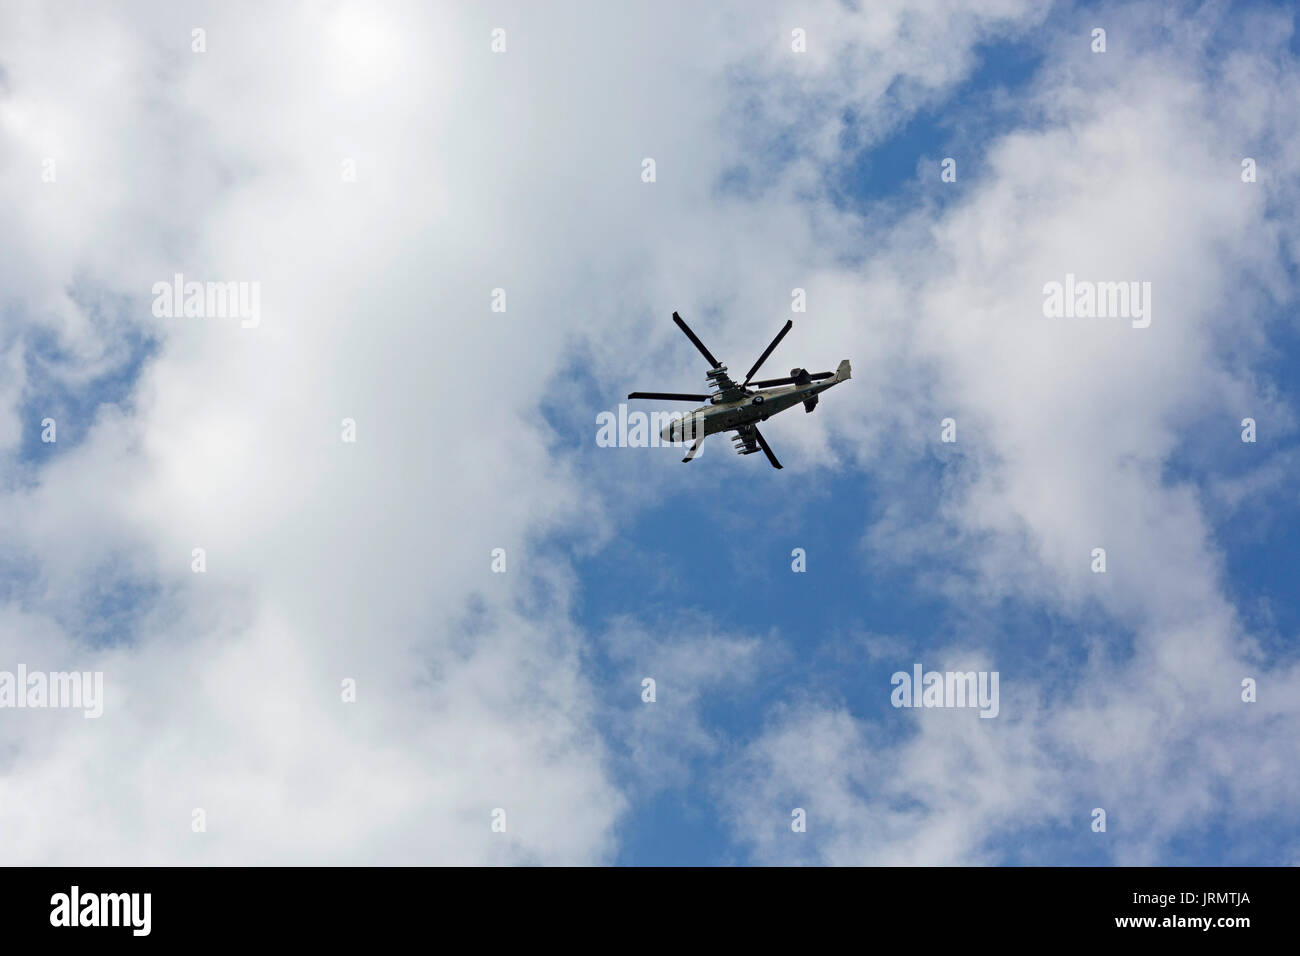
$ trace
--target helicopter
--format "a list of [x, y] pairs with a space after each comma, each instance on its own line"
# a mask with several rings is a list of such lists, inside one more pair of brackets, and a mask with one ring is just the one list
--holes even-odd
[[808, 414], [817, 406], [820, 393], [851, 378], [851, 365], [848, 359], [841, 361], [835, 372], [810, 373], [801, 368], [793, 368], [787, 378], [752, 381], [756, 373], [793, 326], [789, 319], [738, 385], [729, 377], [726, 366], [719, 362], [675, 311], [671, 317], [711, 366], [705, 376], [712, 390], [710, 394], [651, 392], [631, 392], [627, 399], [646, 399], [709, 402], [679, 419], [671, 422], [662, 429], [660, 436], [671, 443], [695, 438], [682, 463], [688, 463], [697, 455], [705, 437], [718, 432], [735, 431], [733, 446], [739, 455], [749, 455], [761, 449], [775, 469], [783, 468], [756, 424], [801, 402]]

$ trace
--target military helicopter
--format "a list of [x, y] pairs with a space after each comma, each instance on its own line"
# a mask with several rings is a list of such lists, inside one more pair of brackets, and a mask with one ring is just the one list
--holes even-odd
[[672, 319], [711, 365], [706, 375], [713, 394], [696, 394], [653, 392], [631, 392], [627, 398], [710, 402], [662, 428], [661, 437], [674, 442], [695, 438], [682, 462], [687, 464], [697, 455], [704, 438], [715, 432], [736, 431], [732, 445], [739, 454], [746, 455], [762, 450], [774, 468], [783, 468], [758, 428], [757, 423], [802, 402], [807, 413], [813, 412], [822, 391], [851, 378], [850, 360], [842, 360], [835, 372], [810, 373], [801, 368], [792, 369], [788, 377], [753, 382], [754, 375], [793, 326], [789, 319], [738, 385], [727, 375], [727, 368], [715, 358], [679, 315], [674, 311]]

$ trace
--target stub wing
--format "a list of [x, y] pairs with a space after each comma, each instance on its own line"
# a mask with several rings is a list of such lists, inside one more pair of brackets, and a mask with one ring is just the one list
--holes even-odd
[[734, 448], [738, 454], [743, 455], [753, 454], [759, 450], [757, 429], [751, 425], [740, 427], [732, 438]]

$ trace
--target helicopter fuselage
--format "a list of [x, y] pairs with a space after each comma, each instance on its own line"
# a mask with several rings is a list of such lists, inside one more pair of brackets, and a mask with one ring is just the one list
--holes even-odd
[[755, 374], [794, 325], [789, 319], [738, 384], [728, 375], [727, 368], [704, 345], [678, 313], [673, 312], [673, 321], [709, 363], [706, 378], [712, 393], [694, 393], [635, 391], [628, 394], [629, 399], [709, 402], [684, 415], [677, 412], [659, 434], [669, 443], [690, 442], [690, 447], [682, 461], [687, 464], [696, 457], [707, 435], [730, 431], [737, 432], [732, 438], [733, 449], [742, 456], [762, 451], [774, 469], [782, 469], [782, 465], [759, 429], [757, 424], [801, 402], [809, 413], [817, 406], [819, 393], [851, 377], [850, 360], [841, 361], [836, 371], [811, 373], [803, 368], [792, 369], [789, 376], [756, 380]]
[[712, 434], [738, 429], [761, 422], [780, 412], [813, 399], [822, 392], [851, 377], [851, 368], [848, 360], [843, 360], [833, 378], [806, 383], [753, 390], [746, 389], [735, 399], [711, 402], [685, 414], [681, 420], [673, 420], [661, 430], [661, 437], [668, 441], [689, 441]]

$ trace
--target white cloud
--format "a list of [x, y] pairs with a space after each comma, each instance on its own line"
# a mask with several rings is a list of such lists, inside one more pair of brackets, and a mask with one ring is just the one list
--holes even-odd
[[[1168, 743], [1167, 722], [1219, 730], [1238, 713], [1232, 693], [1196, 722], [1177, 708], [1181, 694], [1217, 694], [1244, 654], [1195, 496], [1161, 484], [1159, 464], [1205, 409], [1255, 397], [1257, 390], [1215, 359], [1219, 336], [1249, 338], [1254, 301], [1230, 298], [1243, 271], [1288, 294], [1276, 262], [1285, 226], [1265, 216], [1290, 155], [1279, 143], [1254, 195], [1235, 179], [1236, 158], [1295, 104], [1293, 78], [1235, 58], [1216, 94], [1172, 56], [1131, 63], [1110, 92], [1040, 91], [1051, 126], [1007, 137], [993, 154], [989, 180], [944, 213], [928, 207], [865, 249], [855, 217], [809, 195], [853, 107], [867, 142], [931, 101], [974, 63], [970, 48], [998, 32], [1032, 26], [1043, 12], [1029, 4], [840, 5], [697, 13], [692, 5], [429, 10], [423, 6], [338, 4], [319, 18], [281, 7], [253, 22], [226, 7], [160, 7], [115, 23], [111, 11], [6, 11], [0, 131], [15, 176], [0, 201], [24, 241], [0, 266], [17, 333], [2, 340], [6, 366], [21, 369], [34, 327], [50, 330], [68, 355], [63, 374], [121, 363], [123, 329], [161, 338], [130, 399], [0, 502], [8, 552], [34, 575], [4, 611], [12, 624], [0, 651], [104, 670], [109, 700], [102, 720], [0, 722], [0, 807], [24, 825], [10, 858], [17, 862], [601, 862], [629, 797], [618, 788], [574, 627], [572, 572], [545, 543], [558, 532], [602, 541], [656, 486], [567, 447], [537, 409], [574, 360], [616, 398], [630, 387], [676, 387], [686, 347], [664, 317], [676, 307], [733, 367], [743, 367], [779, 327], [792, 286], [809, 288], [810, 314], [797, 320], [800, 355], [855, 363], [852, 399], [825, 404], [798, 430], [774, 420], [769, 436], [794, 474], [827, 467], [818, 451], [891, 477], [916, 464], [941, 408], [961, 421], [971, 480], [952, 486], [938, 531], [992, 542], [976, 563], [975, 597], [1002, 593], [1078, 608], [1094, 597], [1143, 628], [1137, 666], [1100, 673], [1063, 709], [965, 725], [923, 724], [917, 744], [881, 751], [866, 729], [836, 711], [796, 711], [754, 743], [776, 784], [794, 768], [825, 785], [835, 833], [818, 851], [835, 860], [979, 859], [978, 823], [1063, 813], [1064, 776], [1044, 754], [1079, 746], [1099, 775], [1114, 775], [1122, 799], [1141, 800], [1146, 783], [1116, 770]], [[1042, 324], [1040, 286], [1067, 270], [1155, 283], [1156, 317], [1150, 330]], [[173, 274], [261, 282], [263, 322], [255, 331], [224, 320], [154, 320], [148, 290]], [[158, 587], [157, 606], [115, 647], [86, 647], [86, 627], [116, 587]], [[1293, 785], [1267, 758], [1295, 715], [1260, 703], [1257, 764], [1239, 799], [1263, 812]], [[855, 822], [864, 792], [898, 800], [900, 782], [863, 786], [853, 755], [869, 751], [931, 799], [893, 813], [882, 835]], [[1170, 822], [1198, 809], [1211, 781], [1243, 765], [1211, 745]], [[134, 297], [115, 327], [96, 326], [69, 293], [74, 284]], [[0, 390], [4, 449], [15, 450], [22, 386]], [[1086, 55], [1061, 53], [1051, 73], [1094, 91]], [[1082, 556], [1099, 538], [1115, 569], [1100, 594]], [[718, 178], [741, 164], [752, 171], [751, 197], [718, 196]], [[790, 59], [789, 29], [809, 30], [807, 60]], [[339, 680], [358, 678], [358, 703], [338, 702]], [[1088, 743], [1122, 727], [1128, 751]], [[189, 833], [189, 809], [208, 811], [209, 833]], [[60, 181], [41, 184], [41, 159], [56, 156]], [[191, 27], [207, 28], [208, 53], [189, 49]], [[204, 546], [208, 573], [190, 573], [190, 549]], [[710, 731], [688, 712], [682, 722], [706, 747]], [[509, 572], [489, 570], [492, 547], [506, 547]], [[490, 29], [503, 26], [508, 53], [489, 52]], [[339, 442], [340, 419], [357, 420], [355, 445]], [[509, 831], [495, 836], [488, 812], [503, 806]], [[659, 181], [640, 183], [641, 160], [652, 156]], [[490, 290], [503, 287], [505, 315], [488, 311]], [[787, 166], [756, 150], [783, 141]], [[341, 182], [341, 162], [355, 159], [358, 180]]]
[[[1196, 23], [1195, 37], [1162, 38], [1140, 16], [1112, 16], [1112, 61], [1104, 62], [1069, 34], [1055, 37], [1035, 99], [1045, 125], [1026, 125], [991, 145], [988, 176], [976, 182], [924, 232], [905, 222], [871, 266], [910, 282], [909, 308], [881, 316], [869, 336], [906, 345], [867, 353], [862, 379], [920, 380], [897, 388], [926, 410], [876, 408], [893, 429], [892, 464], [876, 462], [877, 431], [844, 409], [829, 408], [839, 447], [863, 447], [862, 462], [899, 486], [899, 502], [869, 537], [877, 560], [919, 569], [954, 559], [965, 572], [944, 579], [950, 596], [969, 607], [994, 607], [1000, 598], [1024, 600], [1087, 623], [1100, 610], [1108, 625], [1136, 630], [1134, 657], [1118, 666], [1095, 659], [1079, 670], [1073, 695], [1051, 702], [1037, 687], [1004, 679], [1002, 719], [953, 723], [951, 714], [922, 713], [915, 732], [883, 737], [830, 705], [785, 715], [752, 745], [744, 762], [753, 800], [728, 796], [739, 836], [767, 860], [795, 854], [833, 862], [978, 862], [988, 860], [999, 826], [1044, 823], [1085, 833], [1095, 793], [1115, 819], [1106, 848], [1121, 862], [1158, 862], [1170, 837], [1216, 821], [1229, 828], [1285, 811], [1300, 794], [1293, 762], [1300, 670], [1264, 660], [1224, 594], [1222, 562], [1194, 487], [1165, 480], [1163, 466], [1191, 434], [1216, 424], [1223, 455], [1238, 441], [1239, 409], [1260, 409], [1284, 431], [1292, 419], [1248, 372], [1220, 355], [1261, 355], [1261, 319], [1273, 296], [1294, 297], [1279, 263], [1295, 245], [1290, 176], [1298, 144], [1288, 118], [1300, 105], [1300, 86], [1285, 57], [1285, 32], [1268, 22], [1208, 76], [1198, 46], [1212, 25]], [[1127, 321], [1043, 318], [1042, 286], [1071, 272], [1083, 278], [1152, 281], [1155, 309], [1150, 329], [1133, 329]], [[902, 483], [936, 441], [941, 416], [958, 420], [962, 478], [945, 485], [940, 522], [927, 523], [934, 505], [909, 501]], [[819, 835], [793, 847], [763, 827], [779, 815], [796, 780], [811, 796], [830, 796]], [[1276, 178], [1242, 184], [1239, 159], [1264, 145]], [[866, 301], [894, 295], [890, 280], [874, 295], [874, 272], [839, 280]], [[1271, 688], [1267, 703], [1242, 704], [1240, 680], [1253, 675]], [[826, 335], [871, 348], [857, 323], [831, 321]], [[1106, 576], [1089, 571], [1093, 547], [1108, 549]], [[1022, 635], [1017, 653], [1047, 654], [1033, 635]], [[821, 753], [860, 754], [855, 760], [815, 759]]]
[[[10, 368], [31, 361], [32, 330], [46, 328], [66, 355], [56, 372], [84, 390], [91, 370], [116, 373], [130, 357], [113, 350], [129, 328], [159, 339], [128, 401], [75, 424], [81, 443], [49, 449], [49, 463], [0, 502], [9, 559], [31, 572], [6, 612], [14, 624], [3, 650], [31, 664], [69, 660], [106, 672], [106, 716], [81, 723], [30, 713], [1, 725], [7, 762], [0, 803], [25, 823], [8, 857], [14, 862], [587, 862], [607, 859], [624, 798], [609, 775], [569, 612], [573, 575], [540, 545], [556, 530], [598, 537], [610, 530], [598, 472], [586, 482], [540, 418], [537, 401], [585, 337], [601, 374], [641, 343], [651, 313], [662, 342], [661, 313], [727, 299], [747, 275], [787, 254], [773, 236], [804, 236], [801, 212], [781, 199], [758, 211], [713, 197], [716, 179], [740, 147], [716, 131], [732, 102], [727, 76], [734, 63], [787, 63], [779, 43], [789, 11], [699, 14], [695, 7], [496, 9], [337, 4], [320, 16], [283, 7], [253, 19], [230, 7], [166, 5], [117, 21], [112, 11], [8, 10], [0, 48], [6, 86], [0, 122], [12, 158], [1, 201], [22, 242], [0, 267], [14, 333], [4, 345]], [[262, 325], [252, 331], [224, 319], [154, 319], [150, 289], [179, 271], [192, 280], [260, 282]], [[155, 588], [150, 613], [121, 619], [110, 646], [87, 644], [114, 599], [131, 608], [137, 587]], [[924, 43], [875, 26], [872, 43], [889, 47], [903, 72], [930, 62]], [[68, 291], [74, 285], [130, 298], [98, 327]], [[21, 404], [42, 396], [5, 390], [6, 448], [15, 455]], [[822, 44], [855, 20], [828, 3]], [[508, 836], [489, 833], [489, 810], [508, 809]], [[638, 179], [643, 156], [660, 164], [653, 188]], [[507, 289], [508, 313], [488, 311], [490, 289]], [[491, 548], [507, 548], [507, 574], [489, 572]], [[489, 52], [490, 29], [507, 29], [508, 53]], [[207, 810], [209, 833], [189, 832], [191, 808]], [[358, 679], [357, 704], [339, 702], [344, 677]], [[339, 442], [342, 418], [357, 420], [357, 444]], [[192, 548], [206, 548], [207, 574], [190, 573]], [[56, 159], [57, 182], [39, 182], [44, 158]], [[195, 25], [206, 30], [206, 53], [189, 48]], [[355, 160], [357, 182], [342, 183], [343, 161]], [[968, 44], [977, 31], [952, 28], [949, 40]]]

